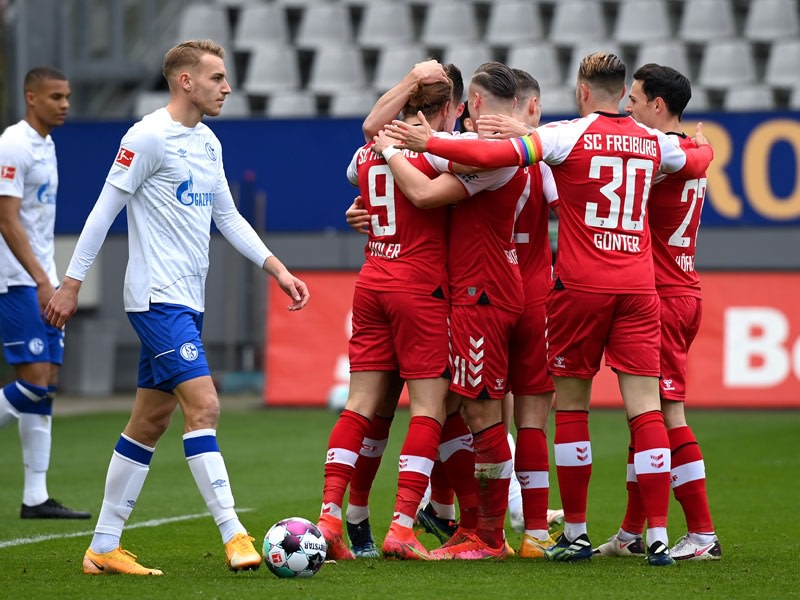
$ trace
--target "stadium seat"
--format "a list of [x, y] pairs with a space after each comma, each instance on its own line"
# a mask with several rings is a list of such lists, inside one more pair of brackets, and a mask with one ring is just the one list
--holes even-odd
[[800, 83], [800, 39], [785, 40], [777, 41], [770, 46], [769, 55], [767, 60], [764, 78], [764, 82], [778, 88], [792, 88]]
[[669, 15], [666, 0], [626, 0], [620, 3], [614, 29], [613, 39], [617, 42], [624, 45], [656, 41], [669, 39], [671, 35]]
[[169, 91], [142, 91], [136, 95], [133, 106], [133, 112], [132, 116], [138, 120], [144, 116], [160, 108], [164, 107], [168, 104], [170, 96]]
[[226, 7], [218, 5], [190, 3], [183, 8], [179, 17], [176, 35], [176, 41], [180, 42], [195, 39], [211, 39], [227, 50], [230, 46], [231, 34]]
[[772, 110], [775, 108], [775, 98], [771, 87], [759, 84], [747, 86], [736, 86], [728, 89], [725, 95], [723, 103], [723, 109], [729, 111]]
[[669, 66], [675, 69], [687, 77], [691, 79], [693, 75], [691, 71], [689, 57], [687, 49], [684, 43], [678, 40], [665, 41], [641, 44], [638, 49], [632, 71], [634, 71], [645, 64], [652, 63]]
[[789, 103], [789, 108], [793, 110], [800, 110], [800, 84], [795, 86], [792, 91], [790, 96]]
[[593, 0], [567, 0], [555, 4], [553, 18], [549, 38], [552, 43], [558, 46], [573, 46], [590, 40], [605, 39], [607, 34], [601, 3]]
[[303, 11], [295, 40], [297, 47], [303, 49], [311, 49], [326, 48], [330, 45], [339, 45], [353, 42], [353, 34], [349, 11], [345, 5], [333, 2], [327, 3], [315, 3], [306, 7]]
[[797, 38], [800, 33], [800, 24], [798, 20], [798, 6], [796, 0], [750, 0], [744, 27], [744, 36], [752, 41], [765, 42], [771, 42], [775, 40], [789, 38]]
[[[575, 94], [575, 85], [570, 86], [548, 86], [542, 88], [541, 99], [542, 113], [544, 117], [551, 116], [557, 116], [571, 118], [577, 117], [577, 106]], [[548, 118], [543, 118], [542, 123], [548, 122]]]
[[250, 50], [255, 46], [268, 42], [288, 44], [290, 40], [288, 23], [285, 10], [276, 4], [251, 4], [241, 9], [234, 38], [234, 49], [239, 50]]
[[330, 0], [274, 0], [276, 4], [292, 9], [299, 9], [303, 10], [308, 7], [321, 4], [325, 4], [330, 2]]
[[454, 63], [461, 71], [465, 86], [467, 86], [473, 74], [477, 67], [486, 62], [494, 60], [491, 48], [487, 44], [473, 43], [471, 44], [463, 44], [453, 45], [445, 48], [442, 63]]
[[734, 10], [730, 0], [691, 0], [684, 3], [684, 7], [678, 30], [678, 37], [686, 41], [696, 43], [703, 43], [710, 40], [716, 40], [735, 37], [737, 35]]
[[377, 94], [371, 90], [354, 90], [336, 94], [332, 97], [329, 110], [330, 116], [341, 117], [365, 117], [372, 109], [377, 99]]
[[692, 84], [692, 96], [686, 108], [686, 112], [700, 112], [707, 111], [713, 108], [707, 90], [701, 86]]
[[323, 94], [330, 94], [357, 89], [366, 88], [366, 72], [361, 51], [358, 47], [352, 44], [344, 43], [329, 45], [315, 53], [307, 86], [310, 91]]
[[510, 48], [507, 55], [506, 62], [510, 67], [525, 70], [538, 80], [541, 86], [561, 85], [564, 81], [556, 50], [552, 45], [546, 42], [523, 45], [515, 45]]
[[263, 43], [253, 47], [246, 75], [241, 87], [250, 95], [267, 95], [277, 91], [289, 90], [299, 88], [301, 81], [299, 65], [296, 50], [291, 46], [279, 43]]
[[410, 5], [394, 2], [381, 2], [367, 3], [364, 7], [359, 33], [357, 39], [360, 46], [364, 48], [385, 48], [393, 44], [408, 44], [413, 42], [414, 36], [414, 28], [411, 9]]
[[249, 102], [245, 94], [241, 92], [234, 92], [227, 96], [221, 113], [218, 118], [222, 119], [229, 118], [245, 118], [250, 116]]
[[264, 3], [264, 0], [214, 0], [215, 4], [226, 7], [236, 9], [242, 9], [247, 6], [260, 5]]
[[378, 55], [372, 87], [380, 92], [384, 92], [396, 84], [412, 69], [414, 65], [427, 59], [428, 55], [423, 47], [418, 45], [402, 45], [398, 46], [389, 46], [382, 49]]
[[565, 81], [574, 86], [581, 60], [586, 56], [593, 53], [601, 51], [610, 52], [622, 59], [624, 58], [621, 47], [615, 42], [604, 40], [598, 40], [594, 41], [586, 41], [578, 44], [572, 49], [570, 62], [566, 74]]
[[723, 89], [731, 86], [753, 84], [756, 80], [756, 72], [755, 63], [749, 42], [739, 39], [710, 42], [706, 45], [697, 78], [698, 83], [710, 89]]
[[486, 43], [495, 46], [513, 47], [518, 44], [532, 42], [542, 39], [543, 35], [543, 29], [539, 12], [537, 5], [529, 1], [520, 1], [515, 3], [508, 2], [492, 7], [484, 39]]
[[478, 40], [478, 25], [471, 1], [463, 3], [451, 1], [447, 2], [434, 2], [428, 5], [427, 14], [424, 21], [419, 41], [428, 48], [442, 48], [455, 44], [474, 42]]
[[315, 97], [311, 93], [303, 91], [288, 91], [284, 92], [278, 92], [269, 96], [266, 105], [265, 116], [276, 118], [295, 117], [313, 117], [317, 115], [317, 110]]

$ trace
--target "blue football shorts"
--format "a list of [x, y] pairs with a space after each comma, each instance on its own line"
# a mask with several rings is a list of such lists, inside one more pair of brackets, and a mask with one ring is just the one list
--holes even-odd
[[3, 343], [3, 350], [6, 362], [11, 365], [42, 362], [61, 365], [63, 361], [65, 332], [54, 327], [44, 320], [39, 310], [36, 286], [9, 286], [7, 293], [0, 293], [0, 337]]
[[137, 385], [141, 388], [156, 389], [170, 393], [182, 382], [210, 374], [201, 338], [203, 314], [184, 306], [164, 303], [153, 303], [147, 312], [128, 312], [127, 316], [139, 338], [141, 343]]

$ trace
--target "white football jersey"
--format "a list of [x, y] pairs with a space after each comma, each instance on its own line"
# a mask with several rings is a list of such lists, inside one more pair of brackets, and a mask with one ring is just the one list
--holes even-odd
[[[148, 311], [150, 302], [179, 304], [200, 311], [204, 311], [204, 290], [209, 261], [210, 221], [221, 211], [228, 211], [234, 207], [224, 172], [220, 142], [210, 129], [201, 122], [191, 129], [174, 121], [166, 109], [162, 108], [146, 116], [132, 127], [123, 138], [117, 155], [106, 180], [110, 184], [133, 195], [127, 206], [129, 245], [129, 260], [125, 278], [124, 297], [125, 311]], [[217, 206], [224, 197], [232, 206]]]
[[[54, 254], [54, 232], [58, 176], [54, 142], [49, 134], [45, 139], [25, 121], [21, 121], [7, 128], [0, 137], [0, 196], [8, 196], [22, 199], [19, 218], [35, 255], [53, 285], [58, 285]], [[0, 293], [6, 293], [8, 286], [36, 286], [35, 282], [13, 254], [4, 239], [0, 235]]]

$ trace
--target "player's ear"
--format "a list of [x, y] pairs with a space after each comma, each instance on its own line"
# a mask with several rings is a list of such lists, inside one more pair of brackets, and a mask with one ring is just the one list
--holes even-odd
[[177, 80], [180, 87], [186, 91], [190, 91], [192, 86], [192, 81], [191, 74], [187, 71], [183, 71], [178, 75]]

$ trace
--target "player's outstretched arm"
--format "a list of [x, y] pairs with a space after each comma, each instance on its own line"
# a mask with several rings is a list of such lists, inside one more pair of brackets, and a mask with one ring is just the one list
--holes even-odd
[[369, 234], [369, 229], [370, 219], [368, 211], [363, 208], [363, 202], [361, 196], [357, 196], [346, 211], [345, 215], [347, 224], [355, 231], [362, 234]]
[[69, 319], [74, 315], [77, 309], [78, 300], [78, 296], [82, 282], [67, 276], [59, 287], [55, 292], [47, 305], [45, 311], [45, 317], [50, 324], [59, 329], [64, 326]]
[[484, 168], [493, 168], [530, 165], [541, 160], [542, 154], [541, 142], [538, 135], [535, 131], [523, 137], [506, 140], [467, 139], [452, 137], [434, 136], [424, 116], [419, 113], [422, 128], [411, 126], [396, 120], [386, 128], [388, 135], [401, 143], [395, 146], [403, 149], [407, 148], [419, 152], [427, 152], [447, 159], [455, 163]]
[[310, 296], [307, 286], [303, 281], [292, 275], [278, 258], [273, 255], [265, 259], [262, 269], [266, 272], [274, 277], [283, 291], [291, 298], [292, 302], [287, 308], [291, 311], [296, 311], [305, 307], [308, 303]]

